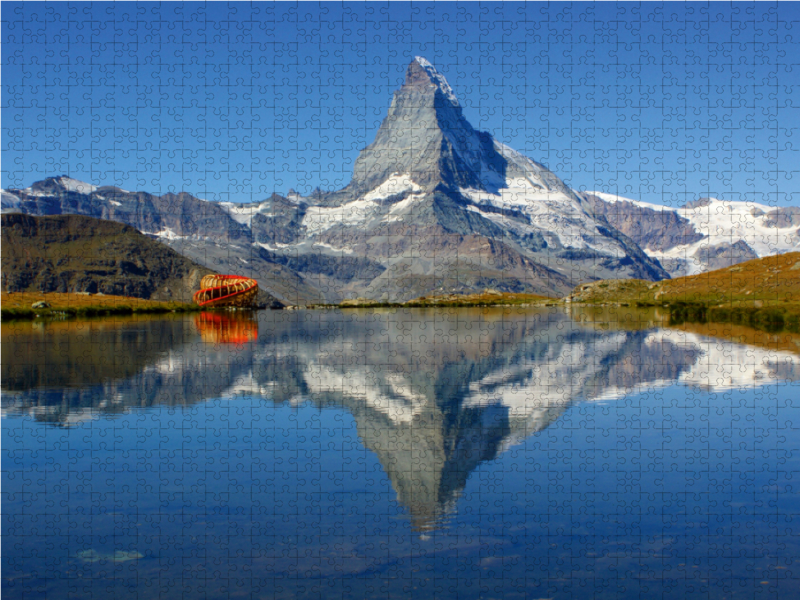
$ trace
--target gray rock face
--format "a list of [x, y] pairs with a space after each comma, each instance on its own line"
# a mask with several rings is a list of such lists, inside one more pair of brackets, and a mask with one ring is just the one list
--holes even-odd
[[614, 227], [629, 237], [640, 247], [660, 251], [684, 244], [690, 244], [703, 239], [703, 235], [695, 230], [689, 220], [672, 211], [659, 211], [652, 208], [640, 206], [630, 202], [624, 202], [609, 203], [592, 194], [584, 195], [596, 215], [601, 215]]
[[76, 214], [121, 222], [132, 226], [144, 233], [165, 237], [207, 237], [225, 241], [249, 239], [250, 233], [249, 228], [235, 221], [220, 204], [199, 199], [185, 192], [158, 196], [142, 192], [128, 192], [115, 187], [96, 187], [61, 176], [48, 178], [22, 190], [7, 190], [6, 194], [18, 200], [18, 212], [39, 216], [67, 214]]
[[758, 258], [756, 252], [745, 242], [741, 240], [732, 243], [724, 243], [706, 247], [700, 248], [696, 254], [697, 260], [706, 265], [708, 270], [714, 270], [728, 267], [743, 262]]
[[766, 225], [781, 229], [784, 228], [800, 226], [800, 207], [782, 207], [771, 211], [764, 213], [766, 217], [765, 222]]
[[301, 223], [307, 241], [347, 250], [380, 262], [386, 269], [358, 293], [363, 298], [402, 300], [430, 292], [467, 292], [492, 287], [503, 290], [561, 295], [581, 281], [612, 277], [634, 277], [656, 280], [669, 276], [656, 261], [644, 254], [634, 241], [615, 229], [608, 221], [591, 213], [590, 206], [549, 170], [470, 126], [449, 84], [428, 61], [418, 57], [408, 66], [404, 84], [394, 95], [389, 110], [373, 142], [360, 155], [355, 165], [352, 183], [342, 190], [304, 199], [309, 205]]
[[404, 85], [395, 93], [387, 115], [378, 131], [374, 142], [361, 153], [355, 165], [352, 183], [348, 187], [351, 192], [367, 192], [377, 187], [396, 173], [409, 174], [414, 181], [428, 190], [441, 183], [456, 186], [483, 188], [482, 172], [488, 169], [501, 177], [505, 175], [507, 161], [496, 151], [491, 136], [475, 131], [464, 117], [460, 106], [446, 81], [425, 60], [418, 57], [408, 67]]

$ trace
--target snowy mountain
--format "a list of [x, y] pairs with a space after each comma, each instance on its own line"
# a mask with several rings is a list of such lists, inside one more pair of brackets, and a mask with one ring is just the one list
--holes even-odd
[[608, 278], [636, 278], [655, 280], [717, 266], [795, 247], [800, 212], [712, 201], [676, 211], [597, 193], [584, 194], [573, 191], [550, 170], [471, 126], [446, 78], [422, 57], [413, 59], [372, 144], [359, 153], [350, 184], [338, 191], [316, 191], [305, 198], [293, 192], [246, 204], [203, 201], [187, 193], [156, 195], [82, 183], [68, 177], [49, 178], [23, 190], [5, 190], [2, 197], [3, 211], [49, 214], [76, 213], [125, 222], [161, 240], [209, 269], [247, 274], [279, 298], [290, 303], [333, 301], [354, 297], [399, 301], [436, 292], [477, 292], [485, 288], [562, 296], [582, 282]]
[[588, 192], [583, 195], [597, 213], [641, 246], [647, 255], [659, 261], [672, 277], [695, 274], [728, 266], [756, 258], [800, 250], [800, 208], [792, 207], [777, 208], [754, 203], [726, 201], [713, 198], [704, 198], [678, 208], [666, 207], [599, 192]]
[[[436, 290], [476, 291], [488, 287], [511, 291], [527, 291], [559, 295], [582, 280], [611, 277], [663, 278], [667, 274], [635, 245], [603, 220], [594, 218], [583, 205], [583, 200], [548, 169], [471, 127], [446, 79], [420, 56], [409, 65], [404, 84], [394, 95], [390, 108], [373, 141], [357, 158], [351, 183], [340, 191], [316, 194], [293, 202], [282, 201], [250, 206], [254, 241], [275, 252], [310, 252], [370, 257], [385, 269], [378, 277], [351, 290], [371, 298], [406, 299]], [[276, 227], [275, 219], [280, 217], [282, 227]], [[273, 238], [277, 231], [284, 239]]]

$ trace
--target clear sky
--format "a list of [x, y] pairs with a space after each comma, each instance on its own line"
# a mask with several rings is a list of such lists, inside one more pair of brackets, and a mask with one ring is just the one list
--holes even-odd
[[66, 174], [91, 183], [159, 193], [184, 190], [211, 200], [258, 201], [275, 191], [341, 188], [348, 183], [358, 151], [371, 142], [411, 59], [417, 54], [426, 57], [447, 77], [473, 125], [542, 163], [576, 189], [594, 189], [673, 206], [705, 195], [777, 205], [800, 205], [800, 4], [796, 3], [432, 3], [66, 3], [2, 2], [2, 187], [24, 187], [49, 175]]

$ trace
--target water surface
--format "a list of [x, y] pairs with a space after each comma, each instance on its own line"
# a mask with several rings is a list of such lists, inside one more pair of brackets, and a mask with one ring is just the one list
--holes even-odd
[[795, 339], [732, 328], [727, 339], [712, 337], [708, 326], [664, 328], [654, 315], [521, 309], [410, 310], [261, 312], [256, 315], [209, 313], [184, 317], [4, 324], [2, 328], [3, 482], [2, 592], [8, 598], [146, 597], [275, 598], [366, 597], [509, 598], [800, 597], [794, 560], [800, 551], [794, 523], [800, 506], [795, 480], [800, 469], [798, 344]]

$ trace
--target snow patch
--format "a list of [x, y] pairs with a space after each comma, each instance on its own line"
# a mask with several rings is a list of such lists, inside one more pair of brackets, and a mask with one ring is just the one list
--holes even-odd
[[165, 228], [160, 231], [156, 233], [150, 234], [155, 236], [170, 240], [182, 239], [186, 236], [181, 236], [176, 233], [170, 228]]
[[252, 203], [244, 204], [238, 204], [231, 202], [222, 202], [218, 205], [223, 208], [230, 216], [233, 220], [248, 227], [252, 227], [252, 219], [256, 214], [260, 214], [269, 217], [274, 215], [270, 210], [270, 205], [267, 201], [256, 205]]
[[382, 222], [388, 222], [401, 221], [407, 214], [411, 210], [413, 205], [425, 198], [425, 194], [413, 194], [405, 199], [393, 205], [392, 206], [388, 214], [383, 217]]
[[52, 193], [48, 192], [36, 191], [29, 187], [22, 190], [26, 195], [34, 197], [48, 197], [52, 196]]
[[336, 247], [332, 245], [326, 243], [320, 242], [313, 242], [312, 247], [319, 247], [328, 249], [337, 253], [352, 254], [354, 252], [352, 249], [343, 247]]
[[[503, 186], [495, 193], [472, 189], [460, 189], [461, 193], [474, 203], [466, 209], [477, 213], [501, 227], [521, 236], [533, 233], [548, 233], [558, 236], [564, 248], [591, 249], [614, 256], [621, 256], [624, 252], [618, 242], [599, 233], [597, 229], [597, 224], [591, 216], [587, 214], [576, 200], [563, 191], [540, 186], [529, 177], [508, 178]], [[512, 214], [518, 214], [523, 218], [514, 218]], [[506, 214], [500, 213], [497, 209], [503, 210]]]
[[408, 191], [419, 192], [422, 188], [412, 180], [410, 174], [403, 174], [393, 173], [388, 179], [372, 190], [363, 196], [363, 200], [370, 201], [376, 201], [383, 200]]
[[365, 224], [374, 214], [378, 206], [373, 200], [360, 199], [335, 207], [312, 206], [308, 208], [302, 222], [309, 235], [317, 235], [337, 225], [352, 226]]
[[295, 204], [302, 204], [305, 202], [303, 197], [298, 193], [294, 191], [290, 191], [286, 196], [286, 199]]
[[70, 191], [88, 195], [96, 190], [96, 186], [70, 178], [71, 177], [62, 176], [57, 179], [58, 183], [68, 191]]
[[587, 195], [593, 195], [605, 201], [613, 204], [621, 202], [625, 202], [633, 204], [638, 207], [645, 208], [661, 212], [666, 211], [675, 211], [675, 209], [667, 206], [654, 204], [641, 201], [638, 201], [612, 194], [596, 191], [582, 192]]
[[4, 214], [21, 212], [21, 199], [16, 195], [4, 190], [0, 190], [0, 212]]

